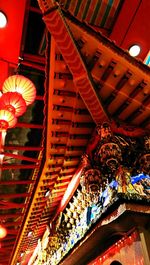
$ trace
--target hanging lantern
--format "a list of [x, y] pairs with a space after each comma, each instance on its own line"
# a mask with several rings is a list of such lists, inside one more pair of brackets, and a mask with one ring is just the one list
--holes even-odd
[[25, 77], [21, 75], [13, 75], [9, 77], [5, 80], [5, 81], [2, 88], [3, 93], [10, 92], [16, 92], [20, 94], [21, 94], [25, 101], [27, 106], [33, 103], [35, 99], [36, 95], [36, 89], [32, 81]]
[[101, 191], [102, 185], [102, 180], [100, 172], [98, 169], [88, 169], [81, 177], [81, 181], [82, 191], [86, 194], [84, 195], [88, 196], [90, 201], [88, 202], [94, 203], [92, 202], [96, 203], [97, 202]]
[[0, 239], [5, 238], [7, 234], [7, 232], [6, 228], [2, 225], [0, 225]]
[[26, 103], [21, 94], [20, 94], [16, 92], [7, 92], [3, 94], [0, 99], [0, 109], [5, 109], [11, 112], [17, 117], [22, 115], [26, 110]]
[[17, 120], [14, 114], [11, 112], [7, 110], [3, 109], [1, 109], [0, 112], [0, 130], [8, 130], [6, 129], [11, 128], [15, 126], [17, 122]]
[[106, 166], [112, 173], [115, 172], [120, 164], [120, 162], [122, 159], [122, 155], [121, 150], [117, 143], [110, 142], [102, 145], [99, 150], [98, 155], [100, 159], [101, 164], [105, 167]]
[[105, 123], [103, 123], [100, 129], [101, 131], [101, 143], [98, 149], [97, 157], [98, 157], [102, 167], [105, 168], [112, 173], [114, 173], [118, 168], [122, 159], [122, 154], [121, 150], [119, 146], [116, 142], [112, 132], [109, 124]]

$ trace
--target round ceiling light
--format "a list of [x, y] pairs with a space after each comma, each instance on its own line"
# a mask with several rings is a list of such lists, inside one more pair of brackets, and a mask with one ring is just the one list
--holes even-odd
[[5, 14], [1, 11], [0, 12], [0, 28], [4, 28], [6, 26], [7, 22], [7, 18]]
[[129, 49], [129, 54], [134, 57], [138, 56], [140, 53], [141, 49], [139, 45], [135, 44], [136, 45], [132, 45]]

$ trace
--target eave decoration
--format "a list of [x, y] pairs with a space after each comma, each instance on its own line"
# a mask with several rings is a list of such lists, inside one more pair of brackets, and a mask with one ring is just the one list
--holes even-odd
[[[86, 152], [82, 157], [81, 162], [82, 170], [80, 176], [80, 185], [64, 211], [60, 213], [55, 222], [51, 231], [47, 248], [40, 252], [44, 254], [46, 250], [47, 254], [44, 259], [45, 264], [58, 264], [65, 256], [85, 235], [89, 230], [91, 226], [97, 222], [108, 208], [120, 200], [133, 202], [133, 201], [146, 203], [150, 202], [150, 187], [149, 164], [146, 162], [150, 152], [149, 136], [143, 136], [143, 138], [132, 138], [122, 135], [114, 134], [111, 128], [111, 124], [104, 123], [96, 127]], [[36, 256], [34, 264], [41, 264]], [[139, 149], [142, 140], [143, 144], [143, 150]], [[93, 144], [96, 140], [97, 144]]]

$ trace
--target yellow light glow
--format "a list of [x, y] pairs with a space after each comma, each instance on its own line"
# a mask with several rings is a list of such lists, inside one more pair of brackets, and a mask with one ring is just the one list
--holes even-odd
[[4, 228], [1, 224], [0, 227], [0, 239], [4, 238], [4, 236], [5, 238], [7, 234], [7, 230], [5, 228], [5, 226]]

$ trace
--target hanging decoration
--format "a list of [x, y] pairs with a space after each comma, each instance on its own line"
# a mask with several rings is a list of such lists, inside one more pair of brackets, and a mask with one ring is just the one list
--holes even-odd
[[15, 126], [17, 121], [17, 120], [14, 114], [8, 110], [4, 109], [0, 109], [0, 130], [8, 130], [6, 129], [11, 128]]
[[24, 114], [26, 110], [26, 103], [21, 94], [20, 94], [16, 92], [7, 92], [3, 94], [0, 99], [0, 109], [5, 109], [11, 112], [17, 117], [18, 117]]
[[120, 163], [122, 160], [122, 155], [121, 150], [118, 144], [115, 140], [111, 131], [110, 125], [108, 123], [104, 123], [101, 127], [101, 140], [98, 152], [98, 156], [101, 164], [102, 166], [107, 168], [111, 173], [114, 173], [117, 169], [119, 167]]
[[[15, 116], [12, 112], [9, 111], [4, 109], [0, 109], [0, 165], [2, 165], [4, 156], [3, 152], [4, 152], [3, 146], [4, 148], [5, 140], [6, 132], [8, 128], [11, 128], [15, 126], [17, 122], [17, 120]], [[0, 180], [1, 178], [1, 173], [2, 173], [0, 168]]]
[[[36, 89], [32, 81], [31, 81], [27, 78], [21, 75], [15, 75], [8, 77], [5, 81], [2, 88], [0, 98], [0, 163], [2, 166], [4, 155], [4, 150], [5, 138], [7, 130], [7, 129], [15, 127], [15, 126], [17, 122], [17, 118], [25, 113], [27, 106], [33, 103], [35, 99], [36, 93]], [[0, 179], [1, 177], [1, 168], [0, 170]]]
[[88, 169], [81, 177], [81, 184], [83, 193], [88, 197], [89, 197], [89, 203], [96, 203], [98, 201], [102, 186], [102, 180], [100, 171], [97, 169]]
[[144, 151], [141, 155], [138, 161], [139, 163], [140, 171], [146, 174], [150, 175], [150, 137], [145, 137], [144, 145], [145, 149], [144, 147]]
[[80, 183], [82, 188], [82, 191], [85, 196], [90, 205], [90, 203], [97, 203], [101, 189], [102, 183], [101, 174], [99, 170], [95, 168], [96, 169], [93, 169], [91, 164], [90, 157], [88, 154], [83, 154], [81, 160], [81, 164], [83, 168], [82, 171], [80, 179]]
[[32, 81], [25, 77], [21, 75], [13, 75], [9, 77], [5, 80], [5, 81], [3, 85], [2, 90], [3, 93], [10, 92], [16, 92], [22, 95], [22, 96], [25, 101], [27, 106], [33, 103], [35, 99], [36, 95], [36, 89]]

